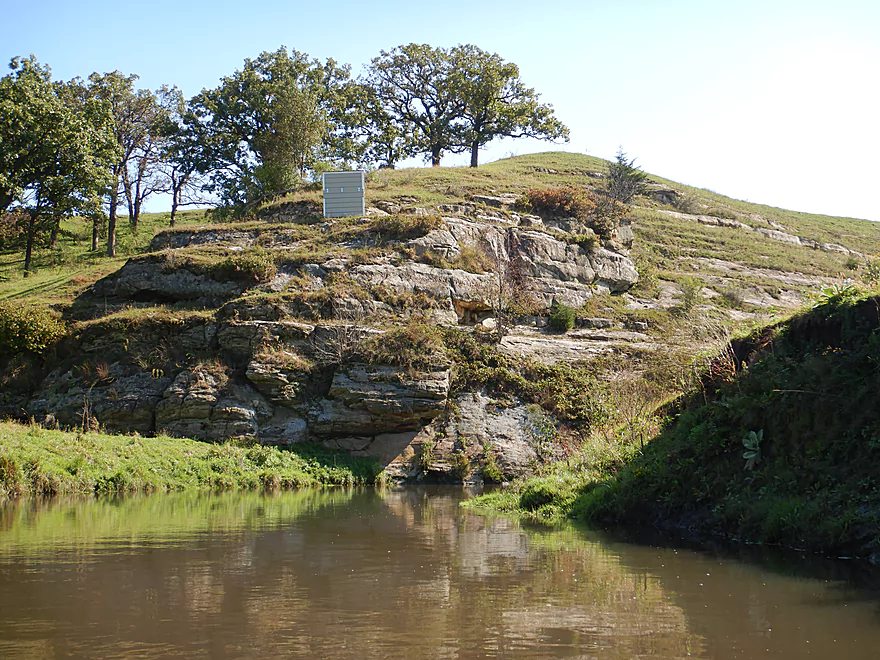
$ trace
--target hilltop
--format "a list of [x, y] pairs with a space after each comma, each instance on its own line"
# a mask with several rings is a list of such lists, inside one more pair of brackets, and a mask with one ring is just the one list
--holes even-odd
[[315, 441], [345, 452], [377, 458], [392, 479], [504, 481], [525, 475], [597, 441], [619, 460], [657, 430], [656, 406], [681, 394], [737, 326], [762, 324], [789, 315], [824, 288], [854, 277], [873, 281], [880, 228], [871, 222], [803, 214], [738, 201], [649, 175], [649, 188], [612, 230], [598, 232], [574, 216], [539, 214], [523, 206], [523, 196], [537, 189], [601, 189], [605, 184], [607, 162], [577, 154], [549, 153], [507, 159], [479, 167], [385, 170], [368, 173], [366, 217], [326, 220], [320, 217], [320, 190], [306, 190], [261, 207], [243, 221], [217, 222], [190, 211], [183, 226], [161, 229], [162, 215], [143, 219], [140, 235], [119, 237], [125, 262], [89, 256], [83, 246], [86, 227], [68, 226], [57, 250], [37, 255], [38, 275], [24, 280], [12, 271], [18, 256], [4, 252], [0, 301], [50, 304], [65, 321], [65, 334], [42, 355], [6, 355], [1, 406], [5, 415], [80, 428], [281, 444]]

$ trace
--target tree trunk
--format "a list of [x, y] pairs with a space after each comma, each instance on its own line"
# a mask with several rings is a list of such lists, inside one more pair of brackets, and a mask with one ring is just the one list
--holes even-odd
[[59, 236], [61, 216], [57, 213], [53, 214], [54, 218], [53, 226], [50, 237], [50, 246], [54, 249], [57, 245], [58, 236]]
[[479, 144], [478, 142], [474, 142], [471, 147], [471, 156], [470, 167], [474, 168], [478, 168], [478, 160]]
[[26, 278], [30, 274], [31, 268], [32, 256], [35, 239], [36, 229], [36, 215], [39, 211], [31, 212], [29, 215], [24, 266], [24, 274]]
[[176, 185], [173, 182], [172, 187], [172, 199], [170, 217], [170, 222], [169, 226], [174, 228], [175, 224], [176, 216], [179, 203], [180, 192]]
[[91, 249], [92, 252], [97, 252], [99, 248], [99, 240], [100, 226], [99, 228], [100, 217], [97, 212], [96, 212], [93, 218], [92, 234]]
[[111, 257], [116, 257], [116, 232], [117, 210], [119, 193], [118, 188], [114, 187], [110, 194], [107, 246], [107, 255]]
[[441, 149], [438, 147], [432, 147], [431, 156], [431, 161], [432, 167], [436, 167], [440, 166], [441, 158]]

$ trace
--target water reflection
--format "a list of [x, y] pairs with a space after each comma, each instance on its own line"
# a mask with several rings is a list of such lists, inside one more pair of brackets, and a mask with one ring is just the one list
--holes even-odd
[[471, 515], [457, 507], [463, 491], [421, 488], [393, 492], [326, 490], [277, 494], [173, 495], [111, 501], [29, 503], [0, 509], [0, 657], [170, 657], [451, 658], [630, 658], [875, 657], [880, 631], [873, 599], [851, 599], [840, 583], [788, 576], [737, 561], [688, 551], [612, 542], [601, 535], [574, 530], [527, 529], [511, 518]]

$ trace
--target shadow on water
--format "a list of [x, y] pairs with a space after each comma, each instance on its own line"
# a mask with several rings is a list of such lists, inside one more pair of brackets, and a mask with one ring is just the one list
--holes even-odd
[[786, 577], [817, 580], [837, 584], [844, 598], [856, 597], [865, 601], [880, 603], [880, 567], [863, 558], [833, 557], [785, 547], [732, 541], [716, 537], [674, 533], [650, 527], [613, 527], [597, 529], [584, 525], [572, 525], [584, 534], [594, 536], [604, 543], [629, 543], [668, 549], [684, 549], [708, 557], [739, 562]]

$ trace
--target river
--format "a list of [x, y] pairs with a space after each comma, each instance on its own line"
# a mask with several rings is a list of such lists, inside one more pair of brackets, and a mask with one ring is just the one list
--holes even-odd
[[714, 552], [624, 542], [599, 532], [529, 526], [509, 517], [477, 515], [459, 508], [463, 489], [422, 487], [400, 490], [307, 490], [285, 493], [178, 494], [99, 500], [30, 501], [0, 506], [0, 658], [486, 658], [839, 658], [877, 658], [880, 647], [880, 597], [866, 585], [877, 576], [861, 562], [825, 561], [794, 553], [756, 554], [752, 550]]

